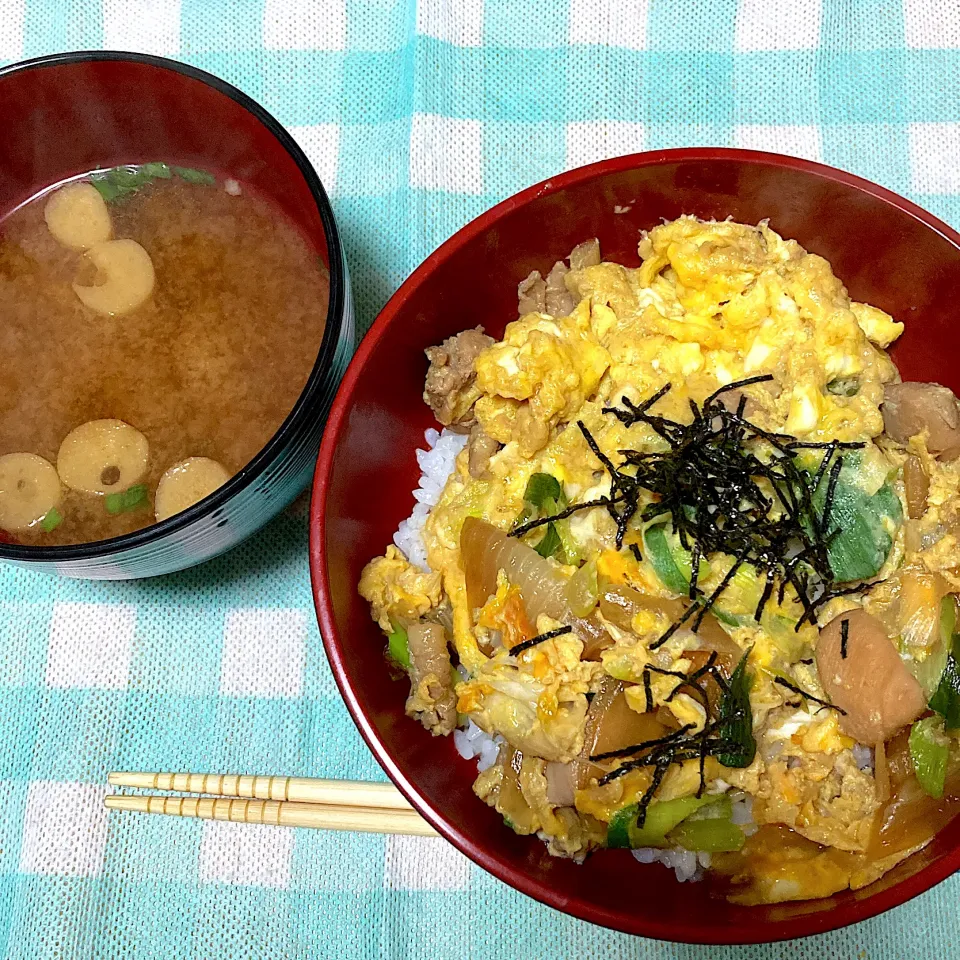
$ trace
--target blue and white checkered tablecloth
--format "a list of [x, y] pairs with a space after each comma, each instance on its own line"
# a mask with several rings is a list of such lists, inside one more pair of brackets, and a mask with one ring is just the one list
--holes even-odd
[[[105, 774], [110, 769], [269, 772], [350, 778], [382, 778], [339, 701], [315, 624], [308, 582], [306, 513], [303, 500], [249, 543], [200, 569], [154, 581], [88, 584], [0, 567], [0, 947], [9, 958], [244, 958], [331, 957], [402, 960], [631, 957], [896, 959], [919, 956], [960, 956], [959, 879], [887, 915], [841, 932], [775, 948], [681, 948], [622, 936], [562, 916], [502, 886], [440, 840], [353, 835], [104, 814]], [[885, 184], [960, 227], [960, 5], [950, 0], [328, 0], [0, 0], [0, 63], [73, 48], [143, 50], [193, 63], [245, 89], [290, 128], [313, 160], [332, 195], [353, 272], [362, 331], [403, 278], [443, 239], [494, 202], [566, 167], [638, 149], [705, 144], [749, 146], [823, 160]]]

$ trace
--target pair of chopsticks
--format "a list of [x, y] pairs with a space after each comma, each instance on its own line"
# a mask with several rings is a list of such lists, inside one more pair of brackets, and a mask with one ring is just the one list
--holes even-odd
[[193, 818], [320, 829], [428, 836], [435, 836], [436, 832], [411, 806], [393, 785], [308, 778], [180, 773], [140, 773], [120, 772], [107, 775], [110, 785], [209, 795], [204, 797], [141, 795], [107, 795], [105, 805], [111, 809]]

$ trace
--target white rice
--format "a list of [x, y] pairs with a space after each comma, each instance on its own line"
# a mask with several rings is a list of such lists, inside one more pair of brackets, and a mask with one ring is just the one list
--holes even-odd
[[409, 561], [423, 569], [428, 569], [426, 555], [422, 539], [422, 532], [425, 521], [431, 509], [438, 501], [443, 488], [454, 469], [456, 457], [467, 442], [467, 437], [444, 428], [441, 434], [431, 427], [425, 433], [427, 448], [415, 451], [421, 471], [419, 486], [412, 492], [417, 502], [410, 517], [401, 522], [393, 538], [396, 546], [405, 554]]
[[478, 758], [477, 768], [480, 773], [493, 766], [499, 753], [500, 745], [504, 742], [504, 738], [498, 734], [492, 737], [469, 719], [465, 727], [454, 731], [453, 735], [455, 747], [462, 758], [469, 759]]
[[[640, 848], [632, 851], [634, 858], [644, 864], [659, 863], [674, 870], [678, 882], [696, 882], [702, 879], [704, 871], [711, 866], [711, 854], [704, 852], [692, 852], [678, 846], [670, 848]], [[731, 822], [742, 827], [745, 834], [749, 836], [756, 832], [757, 828], [752, 816], [752, 799], [746, 794], [738, 796], [733, 800]]]
[[702, 879], [704, 869], [709, 868], [711, 860], [709, 853], [697, 853], [678, 847], [668, 849], [652, 848], [642, 848], [631, 851], [633, 856], [638, 862], [647, 864], [660, 863], [674, 870], [678, 882], [696, 882]]
[[853, 756], [859, 770], [866, 772], [872, 773], [874, 766], [874, 752], [872, 747], [857, 743], [853, 746], [852, 750]]

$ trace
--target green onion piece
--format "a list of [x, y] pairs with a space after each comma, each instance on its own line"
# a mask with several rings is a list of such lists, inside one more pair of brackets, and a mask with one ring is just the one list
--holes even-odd
[[557, 504], [564, 497], [562, 489], [558, 480], [550, 474], [542, 473], [535, 473], [530, 476], [524, 492], [524, 501], [538, 508], [545, 508], [550, 500]]
[[44, 516], [41, 522], [41, 527], [44, 532], [50, 533], [59, 526], [63, 520], [63, 516], [55, 506]]
[[829, 381], [826, 385], [827, 392], [833, 395], [847, 397], [855, 396], [859, 392], [860, 386], [859, 378], [854, 377], [840, 377]]
[[[903, 520], [901, 503], [892, 485], [886, 482], [874, 495], [869, 495], [844, 478], [844, 468], [836, 485], [827, 524], [830, 538], [828, 545], [828, 558], [834, 581], [843, 583], [858, 580], [865, 580], [876, 575], [885, 562], [892, 548], [893, 539], [889, 530], [899, 528]], [[825, 477], [812, 496], [815, 508], [822, 517], [829, 483]]]
[[669, 840], [690, 851], [714, 853], [738, 851], [742, 848], [746, 839], [743, 830], [729, 819], [719, 818], [711, 818], [701, 820], [689, 819], [682, 822], [669, 834]]
[[950, 641], [956, 630], [956, 597], [952, 593], [942, 598], [940, 612], [940, 624], [941, 638], [945, 645], [949, 645]]
[[191, 168], [177, 167], [173, 167], [172, 172], [181, 179], [187, 182], [191, 183], [211, 186], [216, 184], [216, 177], [210, 173], [206, 171]]
[[711, 802], [698, 810], [687, 819], [694, 821], [710, 819], [728, 819], [732, 818], [733, 804], [729, 794], [719, 794], [710, 797]]
[[950, 649], [943, 672], [936, 690], [929, 702], [929, 707], [943, 717], [945, 730], [960, 730], [960, 633], [953, 633]]
[[562, 552], [562, 543], [554, 523], [549, 523], [546, 528], [546, 532], [534, 549], [541, 557], [546, 558], [555, 557]]
[[661, 847], [670, 845], [666, 835], [673, 830], [687, 817], [717, 798], [710, 796], [699, 798], [690, 796], [671, 800], [649, 803], [643, 826], [639, 827], [637, 823], [639, 804], [631, 804], [616, 812], [608, 825], [607, 845], [612, 848], [622, 848]]
[[524, 501], [524, 505], [522, 510], [515, 520], [513, 526], [515, 528], [527, 523], [538, 518], [539, 510], [531, 503]]
[[394, 631], [389, 634], [387, 652], [390, 658], [397, 664], [405, 669], [409, 669], [411, 665], [408, 643], [407, 631], [401, 625], [396, 625]]
[[644, 534], [645, 554], [655, 573], [664, 585], [672, 592], [682, 596], [687, 594], [689, 590], [689, 577], [685, 575], [678, 565], [672, 551], [670, 542], [667, 537], [665, 524], [658, 524], [647, 529]]
[[166, 163], [160, 162], [150, 162], [140, 165], [139, 170], [143, 175], [153, 179], [170, 179], [172, 175], [171, 169]]
[[124, 510], [132, 510], [146, 503], [148, 498], [148, 493], [146, 485], [142, 484], [138, 484], [130, 487], [122, 494]]
[[143, 187], [159, 179], [170, 179], [174, 174], [187, 182], [208, 185], [216, 185], [216, 178], [208, 172], [191, 168], [171, 167], [163, 162], [156, 161], [137, 165], [126, 165], [95, 172], [90, 175], [90, 181], [101, 194], [106, 202], [111, 203], [131, 196]]
[[105, 504], [107, 512], [113, 515], [131, 511], [145, 504], [148, 498], [147, 486], [138, 483], [121, 492], [108, 494], [105, 499]]
[[926, 793], [936, 799], [943, 797], [949, 753], [949, 740], [943, 729], [943, 720], [939, 717], [927, 717], [913, 724], [909, 737], [909, 748], [917, 780]]
[[596, 606], [599, 600], [599, 588], [597, 564], [595, 559], [591, 559], [580, 568], [567, 583], [564, 589], [565, 599], [570, 610], [576, 617], [586, 617]]
[[742, 656], [730, 679], [728, 691], [724, 693], [720, 705], [720, 725], [718, 729], [718, 737], [736, 742], [736, 748], [718, 756], [719, 762], [725, 766], [736, 768], [748, 767], [752, 762], [756, 753], [756, 742], [753, 735], [752, 720], [752, 713], [749, 695], [753, 680], [753, 674], [747, 671], [749, 651]]
[[158, 179], [167, 179], [171, 176], [169, 167], [165, 163], [154, 162], [135, 166], [121, 166], [91, 174], [90, 181], [101, 194], [108, 203], [123, 199], [134, 194], [142, 187]]

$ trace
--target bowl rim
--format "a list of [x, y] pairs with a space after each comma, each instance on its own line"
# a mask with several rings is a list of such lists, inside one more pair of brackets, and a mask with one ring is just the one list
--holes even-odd
[[29, 564], [68, 563], [72, 561], [107, 560], [156, 543], [166, 541], [168, 537], [186, 529], [205, 516], [212, 516], [229, 501], [252, 486], [280, 457], [284, 450], [308, 428], [326, 389], [325, 379], [331, 368], [346, 322], [347, 282], [342, 244], [330, 201], [314, 167], [294, 138], [275, 117], [250, 96], [226, 81], [200, 68], [164, 57], [133, 52], [86, 50], [45, 55], [0, 67], [0, 84], [10, 77], [35, 69], [54, 69], [79, 63], [104, 62], [129, 62], [178, 74], [202, 83], [231, 99], [255, 118], [284, 148], [299, 169], [316, 204], [328, 249], [330, 284], [327, 314], [317, 357], [304, 387], [289, 413], [256, 456], [217, 490], [179, 514], [124, 535], [83, 543], [54, 546], [11, 544], [0, 541], [0, 559]]
[[353, 720], [381, 767], [415, 808], [442, 836], [478, 865], [512, 887], [542, 903], [583, 920], [632, 934], [673, 942], [723, 945], [769, 943], [824, 933], [872, 918], [929, 890], [960, 869], [960, 845], [913, 876], [865, 898], [819, 911], [765, 924], [757, 933], [727, 929], [679, 930], [655, 918], [628, 917], [614, 910], [561, 895], [537, 877], [520, 871], [465, 835], [457, 823], [440, 815], [412, 781], [401, 772], [370, 719], [363, 712], [346, 676], [345, 660], [328, 588], [329, 574], [326, 553], [326, 507], [337, 446], [347, 425], [354, 392], [363, 368], [384, 333], [425, 278], [461, 246], [528, 202], [598, 176], [670, 162], [725, 161], [776, 167], [814, 175], [873, 196], [924, 224], [960, 249], [960, 233], [914, 203], [877, 184], [825, 164], [773, 153], [722, 147], [690, 147], [641, 152], [600, 161], [553, 176], [498, 203], [459, 229], [424, 260], [387, 302], [357, 348], [331, 407], [317, 462], [310, 508], [310, 563], [312, 588], [322, 641], [338, 687]]

